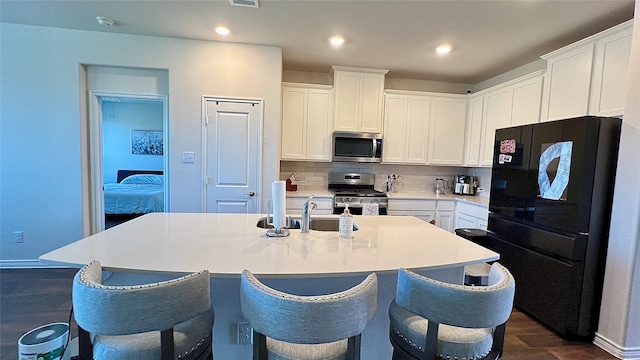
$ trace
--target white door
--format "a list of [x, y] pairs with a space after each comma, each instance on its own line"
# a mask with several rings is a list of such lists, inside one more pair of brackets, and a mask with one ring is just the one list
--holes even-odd
[[205, 104], [205, 122], [204, 126], [205, 146], [204, 172], [205, 176], [205, 211], [215, 213], [255, 213], [259, 210], [261, 166], [261, 110], [262, 106], [260, 101], [237, 101], [225, 99], [204, 98]]

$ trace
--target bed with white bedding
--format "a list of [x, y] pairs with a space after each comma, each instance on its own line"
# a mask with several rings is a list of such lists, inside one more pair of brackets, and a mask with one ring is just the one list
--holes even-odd
[[104, 204], [105, 214], [109, 215], [140, 214], [164, 211], [164, 175], [143, 173], [144, 174], [133, 174], [125, 177], [117, 183], [104, 184]]

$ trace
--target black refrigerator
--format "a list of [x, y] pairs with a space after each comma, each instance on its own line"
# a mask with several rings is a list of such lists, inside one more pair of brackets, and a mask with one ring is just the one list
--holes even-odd
[[620, 118], [583, 117], [496, 130], [489, 210], [488, 235], [483, 245], [499, 253], [501, 262], [512, 272], [516, 281], [515, 306], [566, 337], [592, 339], [597, 328], [607, 248], [612, 200], [621, 125]]

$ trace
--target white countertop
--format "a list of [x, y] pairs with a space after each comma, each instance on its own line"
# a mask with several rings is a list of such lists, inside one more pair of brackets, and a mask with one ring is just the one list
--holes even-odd
[[499, 259], [498, 254], [414, 217], [406, 216], [354, 216], [354, 223], [359, 226], [352, 240], [340, 239], [337, 232], [312, 231], [308, 234], [301, 234], [299, 230], [291, 230], [290, 236], [282, 238], [267, 238], [264, 229], [256, 227], [257, 220], [265, 215], [255, 214], [151, 213], [83, 239], [41, 256], [41, 260], [60, 262], [80, 266], [97, 259], [106, 269], [179, 272], [190, 272], [207, 269], [214, 275], [239, 275], [245, 268], [262, 275], [285, 276], [313, 276], [395, 271], [399, 268], [424, 269], [443, 269]]

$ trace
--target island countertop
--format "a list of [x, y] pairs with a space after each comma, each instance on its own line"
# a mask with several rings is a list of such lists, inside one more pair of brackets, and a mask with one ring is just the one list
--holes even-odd
[[[106, 269], [147, 271], [190, 272], [208, 269], [212, 275], [238, 275], [246, 268], [259, 275], [282, 276], [323, 276], [394, 272], [399, 268], [432, 270], [443, 269], [499, 259], [499, 254], [411, 216], [354, 216], [354, 223], [359, 227], [351, 240], [339, 238], [338, 233], [311, 230], [308, 235], [292, 228], [290, 236], [281, 238], [268, 238], [265, 229], [256, 227], [257, 221], [266, 215], [258, 214], [165, 213], [150, 213], [40, 256], [41, 260], [59, 262], [81, 266], [97, 258]], [[316, 217], [337, 217], [336, 214]]]

